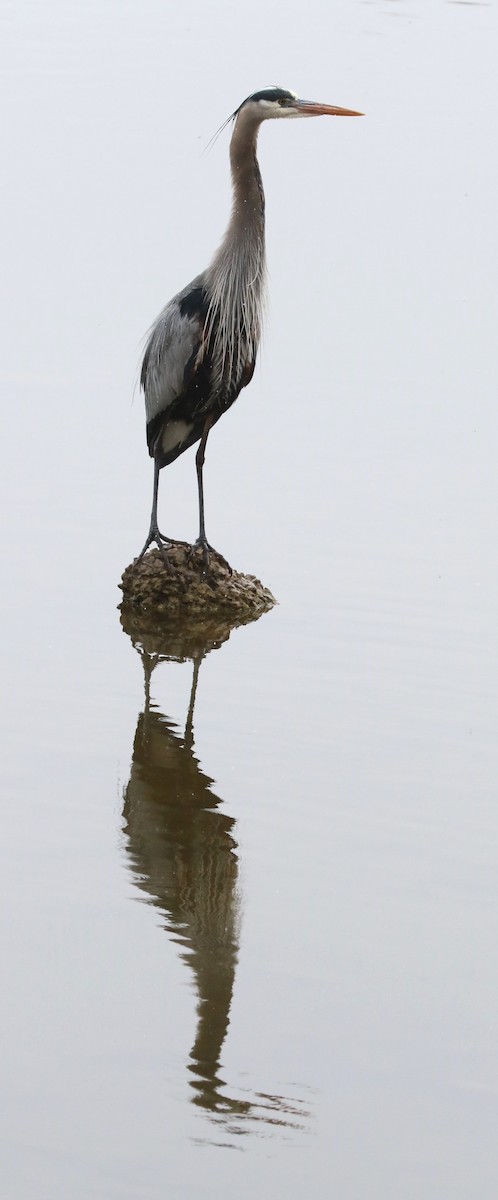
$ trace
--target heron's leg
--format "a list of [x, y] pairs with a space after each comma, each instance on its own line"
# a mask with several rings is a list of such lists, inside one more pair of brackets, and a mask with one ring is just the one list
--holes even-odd
[[208, 436], [214, 420], [214, 414], [210, 414], [206, 419], [202, 435], [196, 456], [196, 466], [198, 485], [199, 511], [199, 536], [193, 548], [201, 547], [203, 551], [204, 565], [204, 569], [207, 570], [209, 566], [209, 553], [212, 552], [221, 560], [231, 573], [231, 567], [221, 554], [217, 551], [208, 543], [205, 530], [204, 498], [203, 483], [203, 469], [205, 458], [205, 452]]
[[166, 546], [171, 543], [171, 539], [166, 538], [159, 532], [157, 521], [158, 490], [159, 486], [159, 477], [160, 469], [158, 457], [154, 455], [154, 470], [153, 499], [149, 531], [143, 549], [135, 560], [135, 565], [142, 559], [150, 545], [154, 543], [158, 546], [165, 564], [168, 570], [171, 568], [166, 553]]
[[201, 438], [196, 456], [196, 466], [198, 485], [199, 513], [199, 535], [197, 544], [202, 545], [205, 549], [205, 555], [206, 567], [208, 564], [206, 553], [208, 545], [205, 530], [204, 500], [203, 481], [203, 469], [205, 458], [205, 450], [209, 433], [213, 420], [213, 416], [208, 416], [206, 420]]

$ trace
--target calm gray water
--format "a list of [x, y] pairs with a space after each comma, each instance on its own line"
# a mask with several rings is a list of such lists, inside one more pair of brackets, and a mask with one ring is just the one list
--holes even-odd
[[[11, 1200], [139, 1200], [252, 1197], [364, 1200], [495, 1200], [498, 1184], [498, 752], [497, 283], [498, 5], [416, 0], [311, 0], [303, 8], [142, 1], [2, 0], [0, 37], [2, 130], [2, 562], [3, 807], [2, 814], [2, 1195]], [[206, 468], [207, 534], [238, 568], [258, 574], [280, 600], [277, 609], [212, 649], [137, 646], [119, 625], [117, 581], [146, 534], [152, 479], [136, 382], [142, 335], [164, 302], [210, 260], [229, 213], [228, 132], [204, 155], [210, 136], [246, 94], [273, 81], [323, 101], [365, 110], [365, 120], [274, 123], [261, 130], [260, 157], [267, 197], [270, 301], [264, 348], [254, 381], [210, 439]], [[161, 523], [180, 538], [197, 533], [193, 452], [162, 474]]]

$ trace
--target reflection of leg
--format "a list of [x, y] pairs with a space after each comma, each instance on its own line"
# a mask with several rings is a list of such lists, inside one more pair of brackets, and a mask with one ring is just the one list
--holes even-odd
[[192, 681], [189, 707], [187, 717], [184, 736], [184, 742], [185, 746], [191, 749], [193, 746], [194, 737], [193, 730], [193, 719], [195, 702], [199, 670], [203, 655], [201, 654], [194, 658], [193, 674]]
[[144, 713], [148, 715], [150, 708], [150, 693], [151, 675], [160, 660], [160, 654], [151, 654], [136, 647], [137, 648], [142, 662], [144, 673], [144, 688], [145, 692]]

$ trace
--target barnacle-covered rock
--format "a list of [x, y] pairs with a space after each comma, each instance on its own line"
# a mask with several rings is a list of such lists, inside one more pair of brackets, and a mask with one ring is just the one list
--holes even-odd
[[120, 585], [124, 597], [120, 608], [124, 627], [130, 624], [144, 635], [161, 631], [195, 640], [197, 631], [202, 640], [224, 640], [226, 629], [252, 621], [273, 607], [276, 602], [272, 594], [256, 577], [232, 570], [223, 558], [214, 551], [210, 552], [208, 569], [204, 570], [203, 551], [186, 543], [175, 543], [168, 550], [168, 570], [159, 549], [150, 550], [140, 561], [132, 563], [124, 571]]

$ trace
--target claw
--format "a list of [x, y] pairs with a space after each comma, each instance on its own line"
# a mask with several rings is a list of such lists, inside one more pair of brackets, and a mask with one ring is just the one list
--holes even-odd
[[203, 555], [203, 574], [208, 574], [210, 565], [210, 554], [214, 555], [226, 568], [231, 575], [233, 573], [230, 565], [223, 555], [208, 543], [207, 539], [199, 537], [190, 549], [188, 557], [190, 561], [198, 549], [202, 549]]

